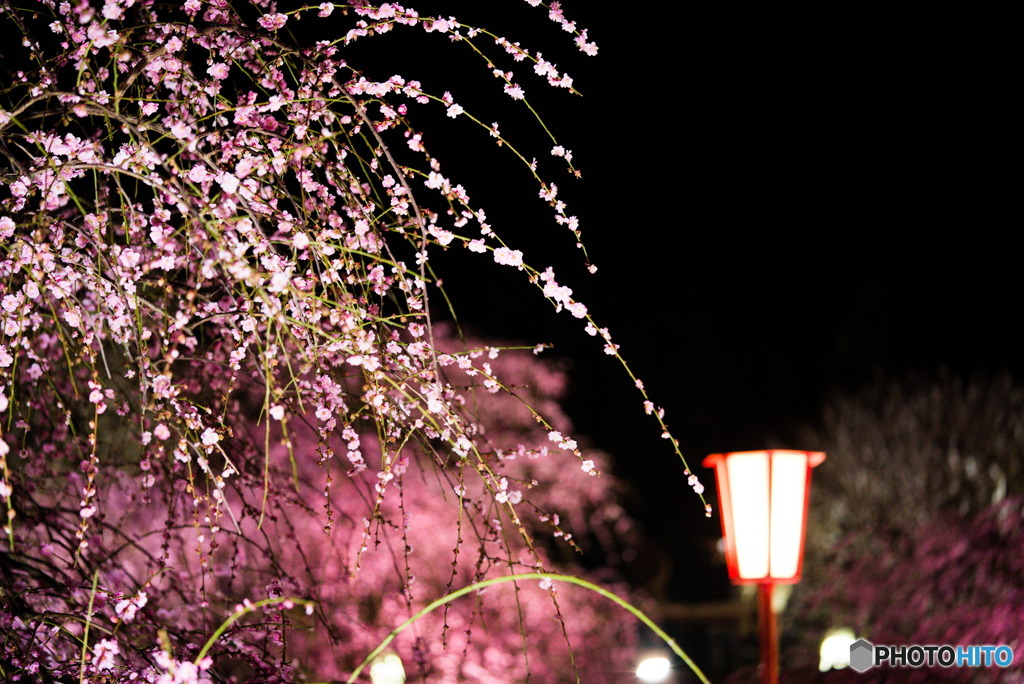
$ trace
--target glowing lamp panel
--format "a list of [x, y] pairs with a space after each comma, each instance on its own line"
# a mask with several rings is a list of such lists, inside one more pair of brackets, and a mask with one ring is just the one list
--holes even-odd
[[770, 573], [773, 578], [793, 578], [798, 572], [802, 544], [808, 463], [806, 455], [801, 452], [775, 452], [772, 465], [771, 502], [771, 546]]
[[769, 502], [768, 498], [769, 458], [765, 451], [729, 455], [725, 460], [727, 479], [732, 507], [732, 529], [739, 579], [754, 579], [767, 577], [769, 567]]

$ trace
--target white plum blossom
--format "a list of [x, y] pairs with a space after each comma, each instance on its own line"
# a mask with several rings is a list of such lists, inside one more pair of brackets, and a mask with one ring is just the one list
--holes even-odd
[[505, 84], [504, 89], [505, 93], [509, 95], [512, 99], [521, 100], [525, 98], [525, 91], [518, 84]]
[[234, 174], [223, 172], [216, 177], [218, 183], [225, 193], [232, 195], [235, 193], [239, 185], [239, 180]]
[[120, 600], [114, 605], [114, 612], [118, 620], [125, 623], [133, 621], [138, 610], [145, 606], [148, 602], [148, 598], [145, 592], [140, 591], [139, 593], [132, 597]]
[[523, 253], [519, 250], [515, 250], [505, 247], [496, 248], [493, 255], [494, 261], [500, 264], [521, 268], [523, 265]]
[[92, 651], [91, 661], [93, 665], [98, 672], [102, 672], [113, 669], [115, 664], [114, 657], [119, 654], [119, 646], [115, 639], [102, 639], [95, 644]]
[[221, 438], [215, 429], [211, 428], [206, 428], [202, 434], [201, 439], [202, 444], [208, 447], [211, 447], [219, 442]]

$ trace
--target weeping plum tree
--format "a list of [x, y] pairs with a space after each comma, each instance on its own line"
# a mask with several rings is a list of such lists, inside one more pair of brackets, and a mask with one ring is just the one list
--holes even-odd
[[[399, 4], [339, 3], [285, 7], [269, 0], [162, 3], [139, 0], [49, 1], [0, 8], [4, 34], [20, 37], [6, 49], [0, 112], [0, 500], [2, 511], [0, 668], [5, 678], [53, 681], [286, 681], [356, 676], [367, 654], [397, 625], [440, 597], [501, 576], [572, 569], [577, 544], [612, 549], [630, 525], [613, 503], [614, 480], [597, 477], [603, 457], [582, 452], [556, 402], [564, 376], [526, 351], [468, 339], [432, 318], [445, 298], [434, 263], [442, 249], [519, 272], [560, 312], [573, 318], [620, 362], [618, 347], [552, 270], [530, 266], [432, 153], [414, 120], [417, 109], [439, 108], [482, 140], [498, 142], [537, 184], [537, 200], [578, 243], [581, 229], [559, 196], [553, 172], [576, 174], [572, 153], [544, 128], [543, 165], [444, 91], [431, 93], [410, 75], [372, 81], [346, 60], [350, 45], [405, 31], [455, 43], [486, 67], [482, 77], [530, 113], [524, 91], [535, 84], [573, 91], [571, 77], [528, 47], [452, 17], [428, 17]], [[390, 644], [410, 677], [438, 681], [618, 679], [634, 628], [593, 593], [549, 581], [518, 581], [483, 589], [417, 619]], [[590, 56], [598, 49], [557, 4], [526, 0]], [[679, 453], [658, 409], [623, 362], [644, 406]], [[303, 40], [306, 25], [333, 21], [333, 41]]]

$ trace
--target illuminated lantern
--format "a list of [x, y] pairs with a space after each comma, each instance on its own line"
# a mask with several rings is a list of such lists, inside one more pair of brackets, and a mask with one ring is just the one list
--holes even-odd
[[772, 589], [775, 584], [796, 582], [800, 579], [810, 486], [811, 470], [825, 459], [825, 453], [787, 450], [767, 450], [709, 455], [703, 465], [715, 468], [728, 570], [733, 584], [759, 584], [759, 616], [761, 638], [762, 682], [778, 682], [777, 630], [772, 601]]

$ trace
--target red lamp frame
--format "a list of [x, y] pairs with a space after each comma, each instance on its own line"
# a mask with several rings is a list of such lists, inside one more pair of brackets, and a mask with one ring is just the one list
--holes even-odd
[[[714, 467], [719, 498], [727, 565], [731, 581], [736, 584], [789, 584], [798, 582], [801, 576], [811, 476], [811, 470], [825, 459], [825, 453], [787, 450], [763, 450], [709, 455], [704, 461], [705, 467]], [[759, 482], [747, 479], [744, 483], [746, 491], [740, 492], [748, 498], [741, 502], [737, 500], [733, 481], [745, 476], [740, 469], [747, 465], [762, 472], [754, 473]], [[784, 483], [782, 477], [795, 477], [794, 468], [802, 462], [805, 473], [799, 475], [799, 482]], [[800, 508], [796, 510], [794, 501], [778, 501], [790, 492], [799, 497]], [[797, 522], [799, 529], [779, 530], [779, 522]], [[750, 486], [759, 484], [763, 487], [762, 492], [750, 491]], [[796, 559], [780, 558], [782, 553], [796, 554]], [[738, 548], [745, 544], [757, 544], [760, 548]], [[753, 557], [757, 560], [742, 564], [741, 559]], [[750, 510], [749, 505], [759, 505], [761, 510]], [[792, 520], [799, 509], [799, 521]], [[738, 510], [739, 505], [745, 505], [745, 510]], [[784, 571], [778, 572], [780, 565]]]

